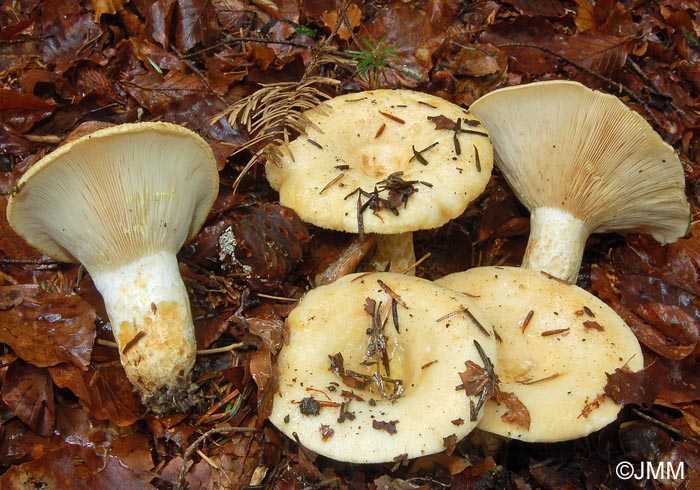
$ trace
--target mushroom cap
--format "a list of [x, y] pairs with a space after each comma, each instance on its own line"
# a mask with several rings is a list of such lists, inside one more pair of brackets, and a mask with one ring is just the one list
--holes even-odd
[[550, 442], [568, 440], [584, 436], [614, 421], [621, 407], [603, 394], [607, 381], [606, 374], [624, 366], [633, 372], [643, 369], [643, 355], [637, 339], [622, 319], [602, 301], [585, 290], [537, 271], [513, 267], [481, 267], [446, 276], [436, 282], [460, 292], [474, 294], [474, 301], [482, 308], [500, 340], [497, 344], [498, 360], [496, 371], [499, 377], [501, 391], [514, 393], [530, 412], [530, 429], [502, 419], [508, 408], [491, 400], [486, 402], [479, 429], [528, 442]]
[[592, 232], [632, 232], [649, 233], [661, 243], [672, 242], [686, 234], [690, 220], [690, 208], [686, 198], [683, 167], [673, 148], [664, 142], [642, 116], [630, 109], [615, 96], [592, 90], [579, 83], [570, 81], [546, 81], [499, 89], [485, 95], [471, 105], [470, 111], [483, 122], [492, 137], [496, 163], [520, 200], [530, 210], [541, 207], [564, 209], [583, 221]]
[[145, 122], [117, 125], [99, 130], [65, 144], [43, 158], [30, 168], [19, 181], [19, 191], [10, 198], [7, 209], [8, 220], [14, 230], [36, 249], [58, 260], [83, 263], [90, 271], [110, 270], [143, 256], [165, 250], [176, 253], [185, 241], [195, 235], [203, 223], [218, 193], [218, 172], [213, 152], [207, 143], [195, 133], [179, 125], [161, 122]]
[[[486, 355], [495, 362], [495, 338], [483, 314], [470, 298], [424, 279], [392, 273], [348, 274], [327, 285], [317, 287], [306, 294], [287, 319], [288, 342], [278, 356], [279, 383], [270, 420], [288, 436], [297, 435], [302, 445], [320, 454], [337, 460], [360, 463], [388, 462], [401, 455], [412, 458], [445, 450], [444, 439], [454, 434], [459, 440], [472, 430], [478, 420], [470, 420], [470, 400], [476, 403], [476, 397], [455, 388], [462, 383], [459, 373], [465, 371], [465, 362], [471, 360], [480, 366], [485, 366], [473, 341], [478, 341]], [[393, 401], [382, 397], [374, 385], [364, 388], [351, 388], [331, 370], [329, 357], [341, 352], [345, 369], [368, 375], [374, 373], [374, 366], [361, 365], [368, 346], [368, 331], [372, 318], [365, 309], [366, 298], [371, 298], [387, 306], [392, 299], [378, 283], [382, 280], [407, 306], [397, 305], [398, 333], [390, 316], [384, 328], [392, 378], [403, 380], [404, 394]], [[323, 405], [317, 415], [303, 415], [300, 402], [310, 396]], [[356, 415], [339, 423], [340, 405], [349, 401], [346, 410]], [[487, 335], [461, 310], [466, 307], [481, 324]], [[392, 434], [385, 429], [392, 424], [397, 432]], [[350, 391], [362, 399], [347, 396]]]
[[[273, 187], [280, 192], [280, 203], [296, 210], [302, 219], [319, 227], [350, 232], [358, 232], [358, 195], [352, 193], [359, 188], [370, 193], [392, 174], [401, 171], [404, 181], [421, 181], [413, 186], [416, 192], [398, 207], [398, 216], [387, 210], [375, 213], [370, 209], [363, 213], [364, 231], [372, 233], [400, 233], [438, 227], [461, 214], [472, 200], [482, 193], [490, 177], [493, 163], [492, 147], [485, 130], [465, 109], [433, 95], [405, 90], [375, 90], [339, 96], [303, 113], [311, 122], [306, 132], [287, 146], [278, 165], [269, 161], [266, 166], [267, 177]], [[443, 116], [454, 123], [460, 120], [462, 129], [470, 131], [456, 133], [454, 129], [436, 129], [436, 124], [428, 118]], [[425, 166], [414, 154], [414, 148], [428, 162]], [[383, 198], [388, 197], [385, 191], [378, 194]]]

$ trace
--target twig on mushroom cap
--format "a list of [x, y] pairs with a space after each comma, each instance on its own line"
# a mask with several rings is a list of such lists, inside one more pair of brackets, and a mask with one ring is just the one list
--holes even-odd
[[[363, 463], [389, 462], [401, 455], [410, 458], [442, 451], [444, 438], [453, 435], [460, 440], [475, 426], [483, 412], [477, 411], [471, 418], [470, 403], [476, 404], [481, 393], [467, 394], [454, 389], [461, 382], [460, 374], [466, 361], [484, 362], [483, 357], [490, 358], [497, 366], [495, 339], [490, 325], [471, 298], [423, 279], [387, 272], [348, 275], [308, 292], [287, 318], [288, 341], [278, 356], [279, 382], [270, 420], [287, 435], [297, 435], [304, 446], [325, 456], [344, 461]], [[487, 331], [485, 335], [465, 314], [439, 321], [445, 314], [467, 305]], [[325, 399], [318, 401], [318, 410], [301, 412], [298, 403], [320, 389]], [[319, 426], [328, 427], [320, 434]], [[474, 344], [476, 339], [483, 352]]]
[[266, 173], [271, 185], [279, 191], [281, 203], [296, 210], [302, 219], [317, 226], [342, 231], [379, 235], [375, 257], [368, 268], [398, 272], [408, 269], [415, 260], [412, 236], [413, 231], [438, 227], [463, 213], [466, 208], [484, 189], [489, 179], [493, 164], [492, 149], [487, 132], [467, 111], [438, 97], [405, 90], [375, 90], [336, 97], [303, 114], [309, 122], [305, 135], [284, 146], [280, 165], [266, 164]]
[[[623, 368], [639, 372], [644, 366], [641, 348], [634, 334], [621, 318], [606, 304], [583, 289], [534, 270], [515, 267], [478, 267], [438, 279], [437, 283], [464, 294], [479, 293], [472, 299], [484, 312], [491, 323], [498, 326], [497, 363], [494, 373], [498, 376], [497, 395], [484, 404], [484, 414], [479, 426], [483, 430], [529, 442], [549, 442], [573, 439], [584, 436], [614, 421], [621, 407], [605, 396], [604, 391], [608, 379], [606, 374]], [[587, 311], [594, 315], [599, 328], [590, 328]], [[522, 327], [524, 318], [528, 319], [526, 329]]]
[[571, 282], [577, 279], [587, 237], [590, 233], [611, 231], [650, 233], [661, 243], [673, 242], [687, 233], [691, 212], [685, 194], [683, 168], [677, 155], [640, 115], [630, 109], [616, 97], [591, 90], [576, 82], [551, 81], [506, 88], [489, 93], [472, 104], [470, 111], [482, 120], [493, 140], [496, 163], [520, 200], [531, 211], [531, 230], [523, 266], [544, 271]]

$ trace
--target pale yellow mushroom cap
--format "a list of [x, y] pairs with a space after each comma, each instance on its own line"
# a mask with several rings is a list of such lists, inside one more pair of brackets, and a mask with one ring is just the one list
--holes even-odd
[[502, 391], [514, 393], [527, 409], [531, 419], [529, 429], [502, 419], [507, 410], [505, 404], [487, 401], [479, 429], [528, 442], [554, 442], [582, 437], [614, 421], [621, 407], [605, 396], [606, 374], [625, 367], [631, 371], [643, 370], [643, 355], [637, 339], [622, 319], [601, 300], [582, 289], [537, 271], [511, 267], [479, 267], [445, 277], [435, 282], [460, 292], [470, 294], [489, 319], [499, 339], [497, 344], [498, 362], [496, 369]]
[[483, 122], [493, 140], [496, 163], [519, 199], [531, 212], [531, 233], [523, 263], [524, 267], [546, 271], [560, 278], [574, 282], [578, 274], [586, 240], [590, 233], [607, 232], [631, 232], [648, 233], [661, 243], [674, 242], [686, 233], [690, 222], [690, 207], [686, 197], [683, 167], [673, 148], [664, 142], [643, 117], [629, 108], [617, 97], [589, 89], [580, 83], [567, 81], [547, 81], [499, 89], [485, 95], [472, 104], [470, 111]]
[[615, 96], [592, 90], [577, 82], [567, 81], [547, 81], [505, 88], [487, 94], [471, 104], [470, 111], [483, 122], [493, 138], [496, 162], [516, 194], [527, 208], [550, 207], [566, 210], [585, 222], [592, 232], [620, 231], [650, 233], [661, 243], [673, 242], [685, 234], [689, 224], [689, 206], [685, 193], [684, 172], [679, 158], [672, 147], [664, 142], [643, 117], [629, 108]]
[[96, 131], [62, 146], [40, 160], [23, 175], [18, 184], [20, 191], [10, 198], [7, 210], [8, 221], [15, 231], [36, 249], [58, 260], [69, 262], [79, 261], [92, 271], [109, 270], [140, 257], [164, 250], [176, 253], [185, 241], [199, 231], [218, 193], [218, 173], [213, 152], [207, 143], [195, 133], [179, 125], [160, 122], [146, 122], [117, 125]]
[[[481, 414], [471, 421], [470, 400], [476, 403], [476, 398], [457, 388], [462, 382], [459, 373], [466, 371], [465, 362], [472, 361], [481, 367], [485, 365], [475, 344], [475, 339], [491, 361], [495, 363], [496, 343], [490, 326], [473, 300], [461, 294], [423, 279], [391, 273], [350, 274], [308, 292], [287, 318], [288, 344], [283, 347], [278, 359], [279, 387], [274, 399], [271, 421], [289, 437], [298, 436], [302, 445], [320, 454], [337, 460], [361, 463], [387, 462], [401, 456], [412, 458], [445, 450], [445, 439], [453, 435], [459, 440], [472, 430]], [[403, 394], [394, 400], [384, 399], [376, 387], [352, 388], [331, 369], [329, 356], [342, 354], [345, 369], [371, 376], [376, 367], [361, 365], [368, 346], [368, 333], [373, 317], [365, 311], [366, 298], [370, 298], [383, 305], [389, 305], [392, 298], [380, 281], [405, 305], [397, 304], [398, 333], [390, 314], [384, 329], [392, 379], [402, 380]], [[321, 406], [317, 415], [302, 414], [301, 401], [312, 396]], [[354, 416], [339, 422], [342, 403], [347, 403], [345, 410]], [[466, 308], [477, 322], [465, 313]]]
[[[461, 214], [470, 202], [482, 193], [490, 177], [493, 163], [492, 147], [486, 132], [474, 117], [461, 107], [431, 95], [407, 90], [376, 90], [344, 95], [327, 101], [303, 114], [312, 122], [306, 132], [283, 149], [279, 165], [271, 162], [266, 165], [267, 176], [272, 186], [279, 191], [281, 203], [296, 210], [302, 219], [319, 227], [350, 232], [358, 232], [358, 196], [352, 192], [359, 188], [370, 193], [392, 174], [402, 172], [402, 180], [419, 182], [414, 185], [415, 191], [395, 216], [388, 209], [375, 214], [369, 209], [363, 213], [364, 232], [391, 234], [438, 227]], [[461, 131], [438, 128], [431, 118], [446, 118], [455, 123], [459, 120]], [[423, 164], [414, 154], [414, 148], [424, 160]], [[387, 192], [381, 192], [380, 197], [387, 197]]]
[[218, 172], [215, 158], [208, 144], [195, 133], [181, 126], [159, 122], [118, 125], [99, 130], [65, 144], [33, 165], [19, 181], [19, 191], [10, 198], [7, 209], [8, 223], [32, 246], [57, 260], [83, 263], [102, 296], [126, 374], [149, 409], [159, 413], [186, 409], [191, 405], [193, 387], [190, 375], [196, 357], [196, 343], [187, 290], [180, 275], [176, 254], [185, 241], [199, 231], [217, 195], [218, 189]]

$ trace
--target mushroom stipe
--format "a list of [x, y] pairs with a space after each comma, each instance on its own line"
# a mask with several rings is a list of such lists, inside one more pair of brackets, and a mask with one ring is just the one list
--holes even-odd
[[195, 361], [196, 345], [188, 295], [180, 273], [176, 254], [183, 244], [199, 231], [218, 193], [218, 171], [212, 150], [202, 138], [186, 128], [173, 124], [154, 122], [117, 125], [99, 130], [63, 145], [32, 166], [20, 180], [21, 191], [10, 197], [7, 209], [8, 223], [33, 247], [60, 261], [82, 263], [90, 274], [104, 301], [126, 374], [149, 410], [158, 413], [186, 410], [194, 400], [190, 372]]

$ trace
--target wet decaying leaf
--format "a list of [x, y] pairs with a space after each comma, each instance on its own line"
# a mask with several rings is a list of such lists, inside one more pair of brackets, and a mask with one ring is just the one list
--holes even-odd
[[143, 481], [135, 474], [123, 466], [117, 458], [106, 454], [98, 454], [93, 448], [77, 445], [67, 445], [59, 449], [47, 452], [36, 460], [13, 467], [0, 477], [0, 489], [27, 488], [29, 484], [37, 488], [73, 488], [79, 490], [112, 490], [116, 488], [127, 490], [141, 490], [154, 489], [155, 487]]
[[13, 412], [16, 416], [38, 434], [45, 436], [52, 434], [55, 423], [54, 391], [50, 376], [46, 370], [32, 365], [20, 360], [16, 360], [8, 368], [2, 384], [2, 400]]
[[0, 286], [0, 342], [9, 345], [20, 357], [37, 366], [44, 367], [69, 362], [84, 370], [90, 363], [90, 356], [95, 337], [95, 323], [96, 315], [93, 307], [76, 294], [48, 293], [37, 286], [21, 286]]
[[[0, 11], [0, 415], [0, 488], [157, 489], [269, 488], [410, 489], [465, 488], [621, 489], [700, 488], [700, 226], [700, 7], [694, 1], [624, 2], [616, 0], [356, 1], [89, 0], [29, 0], [5, 3]], [[409, 88], [434, 94], [467, 107], [478, 97], [500, 87], [550, 79], [569, 79], [614, 95], [643, 116], [678, 153], [684, 167], [692, 216], [688, 236], [665, 246], [646, 235], [594, 235], [588, 240], [578, 284], [605, 301], [626, 321], [643, 346], [645, 370], [634, 374], [623, 368], [609, 374], [605, 392], [587, 402], [582, 418], [606, 397], [624, 406], [617, 421], [585, 440], [537, 445], [491, 438], [477, 430], [460, 442], [447, 437], [443, 453], [410, 461], [400, 455], [386, 466], [339, 464], [311, 453], [267, 423], [277, 387], [276, 356], [289, 338], [283, 321], [306, 290], [355, 270], [374, 245], [374, 239], [314, 228], [277, 203], [278, 197], [265, 180], [263, 164], [240, 176], [260, 148], [251, 143], [245, 117], [221, 117], [252, 94], [270, 94], [276, 83], [329, 80], [334, 83], [310, 84], [320, 98], [367, 88]], [[95, 127], [137, 121], [165, 121], [184, 125], [201, 135], [213, 148], [220, 174], [220, 194], [204, 228], [178, 255], [190, 297], [200, 351], [194, 373], [198, 402], [191, 412], [157, 418], [144, 412], [120, 366], [102, 301], [84, 269], [45, 258], [14, 233], [5, 217], [8, 198], [22, 174], [65, 139]], [[529, 215], [496, 168], [484, 193], [460, 216], [443, 227], [414, 233], [416, 255], [429, 257], [416, 268], [416, 275], [432, 279], [480, 265], [520, 265], [529, 232]], [[411, 328], [388, 320], [401, 305], [377, 284], [383, 302], [369, 307], [365, 366], [346, 366], [341, 352], [328, 352], [328, 367], [336, 376], [343, 403], [331, 406], [320, 394], [309, 393], [322, 410], [334, 410], [340, 424], [359, 410], [355, 390], [383, 386], [390, 399], [399, 387], [389, 375], [383, 328]], [[347, 198], [360, 200], [361, 212], [385, 216], [412, 207], [412, 195], [431, 183], [407, 181], [399, 173]], [[530, 415], [518, 399], [499, 390], [486, 362], [464, 366], [463, 388], [483, 403], [487, 397], [506, 405], [508, 421], [527, 427]], [[621, 481], [613, 476], [616, 462], [685, 462], [686, 481]], [[481, 127], [437, 117], [432, 123], [452, 131], [484, 131]], [[433, 165], [428, 144], [414, 146], [413, 165]], [[379, 419], [369, 431], [401, 431], [401, 421]], [[220, 434], [197, 440], [209, 430], [242, 427], [253, 432]], [[338, 437], [338, 425], [314, 428], [330, 443]], [[343, 331], [342, 311], [319, 335]], [[581, 308], [587, 330], [605, 328]], [[364, 56], [366, 71], [358, 71], [357, 51]], [[267, 129], [276, 130], [281, 122], [274, 116]]]
[[81, 370], [71, 365], [63, 364], [48, 369], [54, 382], [59, 388], [67, 388], [78, 397], [82, 406], [97, 420], [109, 420], [120, 426], [126, 426], [132, 424], [139, 419], [143, 411], [141, 404], [126, 376], [121, 365], [115, 364], [91, 367], [87, 370]]

